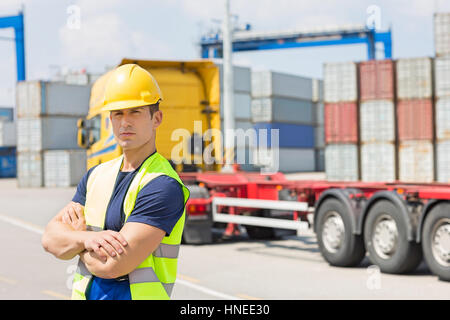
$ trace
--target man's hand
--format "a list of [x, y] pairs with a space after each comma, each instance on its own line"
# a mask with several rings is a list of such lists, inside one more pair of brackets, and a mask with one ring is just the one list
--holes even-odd
[[81, 231], [86, 231], [86, 222], [84, 216], [84, 208], [81, 204], [73, 202], [70, 202], [63, 210], [64, 210], [64, 212], [62, 216], [62, 221], [67, 224], [71, 226], [74, 230]]
[[107, 230], [99, 232], [92, 232], [84, 242], [85, 249], [89, 252], [93, 252], [105, 263], [107, 259], [107, 255], [114, 257], [118, 254], [122, 254], [124, 251], [123, 247], [127, 245], [127, 242], [121, 233], [110, 230]]

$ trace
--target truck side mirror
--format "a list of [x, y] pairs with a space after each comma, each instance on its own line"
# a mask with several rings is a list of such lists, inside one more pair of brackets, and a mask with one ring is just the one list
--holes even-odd
[[85, 127], [85, 121], [83, 118], [79, 118], [77, 122], [78, 131], [77, 134], [77, 142], [80, 147], [83, 148], [87, 149], [89, 146], [88, 147], [87, 134], [87, 130]]

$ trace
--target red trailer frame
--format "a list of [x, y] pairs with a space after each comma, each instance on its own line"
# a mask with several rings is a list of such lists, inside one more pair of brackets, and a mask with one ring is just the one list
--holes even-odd
[[[314, 218], [314, 230], [317, 235], [322, 255], [331, 265], [346, 266], [354, 265], [358, 257], [351, 259], [336, 259], [326, 249], [326, 243], [324, 239], [328, 221], [330, 230], [341, 230], [333, 224], [341, 224], [343, 230], [345, 221], [355, 241], [360, 243], [359, 247], [351, 248], [352, 252], [359, 252], [359, 256], [368, 251], [370, 256], [380, 255], [379, 261], [373, 257], [374, 264], [379, 264], [382, 271], [393, 273], [402, 273], [411, 271], [422, 257], [422, 252], [431, 270], [442, 279], [450, 280], [450, 239], [450, 184], [438, 183], [371, 182], [362, 182], [303, 180], [289, 180], [281, 173], [266, 175], [249, 172], [219, 173], [213, 171], [204, 173], [180, 173], [181, 179], [188, 185], [197, 185], [208, 190], [209, 197], [192, 197], [187, 204], [188, 219], [186, 230], [202, 221], [211, 220], [202, 228], [212, 228], [213, 222], [211, 217], [213, 198], [220, 197], [268, 200], [287, 200], [307, 203], [309, 209], [305, 211], [292, 211], [290, 216], [292, 220], [308, 221], [307, 215], [312, 213]], [[406, 241], [409, 260], [394, 267], [383, 264], [390, 259], [390, 255], [385, 253], [393, 246], [403, 247]], [[252, 209], [236, 206], [220, 206], [216, 209], [221, 213], [224, 209], [228, 214], [235, 215], [244, 214], [248, 216], [262, 211], [256, 207]], [[328, 207], [333, 201], [338, 202], [344, 208], [324, 222], [323, 211], [326, 203]], [[384, 201], [385, 208], [388, 202], [394, 209], [384, 215], [378, 223], [372, 219], [373, 213]], [[232, 236], [240, 233], [236, 223], [228, 223], [223, 236]], [[430, 224], [435, 220], [441, 224], [436, 227]], [[289, 195], [290, 199], [282, 199], [282, 193]], [[378, 252], [376, 246], [376, 241], [380, 242]], [[370, 229], [367, 225], [371, 223], [375, 225]], [[367, 238], [370, 232], [373, 241]], [[377, 238], [377, 232], [384, 235]]]

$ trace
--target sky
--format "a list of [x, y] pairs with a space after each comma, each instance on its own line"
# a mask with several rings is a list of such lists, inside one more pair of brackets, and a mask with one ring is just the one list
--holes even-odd
[[[200, 58], [199, 42], [202, 35], [219, 28], [224, 12], [224, 0], [36, 0], [0, 0], [0, 16], [16, 15], [23, 6], [25, 18], [26, 80], [48, 80], [58, 72], [69, 70], [76, 71], [84, 69], [92, 73], [102, 73], [109, 67], [116, 66], [124, 57], [141, 59], [188, 60]], [[249, 23], [254, 31], [279, 31], [313, 27], [325, 27], [330, 25], [365, 24], [370, 15], [366, 11], [375, 4], [380, 10], [380, 30], [392, 29], [393, 59], [412, 57], [434, 56], [433, 31], [433, 12], [450, 12], [450, 1], [442, 0], [230, 0], [231, 11], [239, 27]], [[270, 70], [318, 78], [322, 78], [323, 63], [338, 61], [367, 61], [367, 50], [365, 45], [353, 45], [242, 52], [233, 54], [233, 64], [250, 67], [254, 70]], [[14, 37], [14, 31], [10, 29], [0, 29], [0, 106], [15, 106], [16, 62], [14, 42], [6, 39]], [[377, 54], [382, 58], [382, 50]]]

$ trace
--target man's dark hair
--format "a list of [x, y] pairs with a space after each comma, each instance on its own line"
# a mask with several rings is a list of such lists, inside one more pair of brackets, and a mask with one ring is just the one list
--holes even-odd
[[152, 118], [153, 118], [153, 114], [157, 111], [159, 111], [159, 100], [157, 103], [150, 105], [148, 105], [151, 117]]

